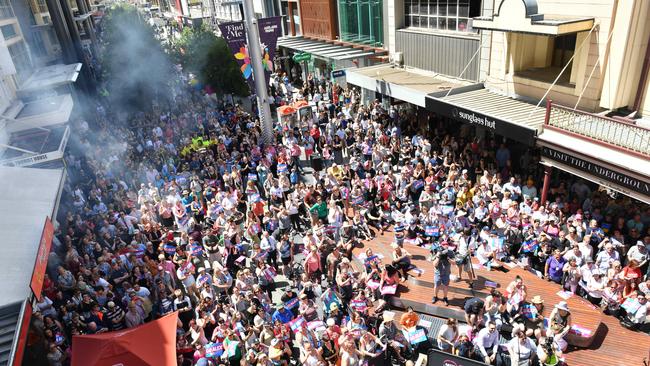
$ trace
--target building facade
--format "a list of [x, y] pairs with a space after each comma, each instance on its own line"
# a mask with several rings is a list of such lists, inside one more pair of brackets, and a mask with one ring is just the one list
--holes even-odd
[[650, 26], [646, 19], [650, 11], [650, 1], [591, 0], [584, 2], [565, 0], [385, 0], [385, 46], [389, 52], [391, 62], [374, 68], [348, 69], [347, 81], [362, 88], [369, 98], [390, 97], [389, 101], [406, 102], [452, 124], [470, 126], [478, 136], [491, 136], [540, 155], [548, 178], [555, 171], [565, 171], [616, 192], [650, 203], [650, 160], [650, 48]]

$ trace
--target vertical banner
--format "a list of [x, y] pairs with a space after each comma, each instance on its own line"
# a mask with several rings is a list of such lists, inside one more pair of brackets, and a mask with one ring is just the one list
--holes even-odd
[[258, 20], [259, 35], [262, 48], [262, 62], [265, 73], [265, 78], [268, 82], [270, 75], [274, 70], [274, 60], [278, 37], [281, 35], [281, 17], [270, 17]]
[[251, 91], [255, 90], [252, 77], [253, 71], [247, 45], [246, 32], [244, 23], [240, 21], [241, 22], [233, 22], [218, 24], [222, 36], [230, 48], [239, 66], [244, 78], [248, 84]]

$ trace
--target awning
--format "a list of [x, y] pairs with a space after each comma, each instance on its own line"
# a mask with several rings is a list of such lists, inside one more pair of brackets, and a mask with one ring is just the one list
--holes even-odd
[[74, 17], [74, 19], [76, 22], [80, 22], [84, 21], [89, 18], [92, 14], [93, 13], [87, 12], [89, 13], [81, 14], [79, 15]]
[[46, 217], [55, 217], [65, 177], [65, 169], [45, 169], [10, 167], [0, 167], [0, 226], [0, 234], [3, 239], [1, 244], [3, 254], [0, 258], [0, 276], [4, 279], [0, 283], [0, 308], [27, 299], [31, 292], [30, 284]]
[[11, 166], [33, 166], [56, 161], [62, 159], [70, 134], [70, 130], [66, 123], [70, 116], [73, 106], [73, 102], [69, 93], [36, 100], [27, 103], [17, 102], [8, 109], [4, 115], [0, 115], [0, 165]]
[[74, 104], [70, 94], [61, 94], [24, 103], [18, 102], [7, 110], [4, 115], [0, 116], [0, 119], [5, 118], [9, 120], [6, 127], [10, 132], [20, 131], [26, 128], [36, 128], [65, 123], [69, 120]]
[[517, 32], [553, 36], [575, 33], [585, 31], [589, 31], [594, 25], [594, 17], [564, 17], [542, 14], [538, 14], [537, 0], [502, 0], [496, 12], [493, 16], [486, 16], [473, 18], [472, 27], [476, 29], [510, 32]]
[[466, 91], [461, 88], [446, 95], [446, 92], [428, 96], [426, 100], [426, 108], [430, 111], [468, 123], [487, 128], [497, 134], [528, 145], [533, 147], [538, 130], [544, 123], [546, 110], [527, 101], [513, 98], [493, 92], [483, 88]]
[[80, 71], [82, 67], [82, 63], [76, 63], [72, 64], [59, 64], [47, 66], [36, 69], [26, 81], [22, 83], [19, 92], [27, 92], [51, 88], [55, 88], [59, 86], [74, 83], [77, 79]]
[[619, 192], [643, 202], [650, 204], [650, 159], [632, 154], [575, 136], [550, 129], [545, 129], [538, 139], [538, 143], [542, 146], [542, 163], [563, 170]]
[[302, 37], [283, 37], [278, 39], [277, 46], [286, 48], [302, 52], [306, 52], [319, 57], [332, 60], [338, 60], [338, 61], [375, 55], [377, 53], [367, 47], [363, 48], [355, 48], [350, 46], [346, 46], [338, 44], [328, 43], [324, 41], [312, 40], [306, 39]]
[[176, 351], [176, 330], [178, 318], [178, 313], [174, 312], [151, 322], [133, 328], [117, 331], [93, 335], [74, 335], [72, 343], [72, 366], [80, 366], [93, 365], [97, 366], [140, 365], [177, 366]]
[[388, 64], [352, 69], [346, 69], [346, 82], [373, 91], [422, 107], [426, 107], [426, 96], [428, 94], [471, 85], [471, 83], [462, 80], [445, 77], [439, 74], [433, 74], [414, 69], [407, 69], [401, 68]]

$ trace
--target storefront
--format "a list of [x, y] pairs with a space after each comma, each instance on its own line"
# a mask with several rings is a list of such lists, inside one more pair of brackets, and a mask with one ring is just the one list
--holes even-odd
[[426, 108], [433, 112], [456, 120], [460, 123], [466, 123], [518, 142], [530, 147], [534, 146], [538, 130], [544, 123], [545, 110], [523, 100], [511, 98], [503, 95], [494, 93], [484, 88], [482, 84], [475, 84], [470, 87], [447, 91], [427, 96], [426, 103]]
[[[303, 37], [283, 37], [278, 39], [278, 47], [283, 61], [281, 65], [282, 69], [289, 74], [293, 82], [303, 78], [306, 72], [312, 73], [318, 78], [331, 78], [331, 71], [352, 68], [362, 67], [374, 64], [379, 56], [385, 55], [386, 51], [366, 46], [356, 46], [344, 45], [331, 41], [325, 41], [305, 38]], [[295, 54], [310, 54], [309, 60], [297, 62], [292, 59]]]
[[[548, 191], [548, 181], [554, 168], [567, 172], [611, 190], [633, 198], [645, 203], [650, 203], [650, 155], [640, 152], [633, 151], [578, 134], [556, 128], [550, 122], [539, 137], [538, 143], [541, 147], [541, 163], [546, 167], [545, 184], [542, 194], [545, 198]], [[584, 121], [589, 115], [584, 115], [580, 121]], [[550, 118], [555, 119], [554, 113]], [[650, 148], [646, 143], [646, 150]], [[635, 127], [623, 125], [630, 128]]]

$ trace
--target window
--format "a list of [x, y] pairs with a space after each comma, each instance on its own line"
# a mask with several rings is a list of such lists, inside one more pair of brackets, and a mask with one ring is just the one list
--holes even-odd
[[29, 75], [31, 71], [31, 60], [26, 46], [24, 41], [20, 41], [7, 47], [15, 67], [17, 74], [17, 80], [20, 82], [26, 79]]
[[340, 15], [339, 19], [340, 25], [340, 34], [341, 40], [349, 42], [367, 44], [375, 47], [379, 47], [383, 46], [383, 18], [382, 14], [383, 8], [382, 0], [339, 0], [339, 7]]
[[5, 40], [8, 40], [17, 36], [19, 36], [18, 35], [15, 28], [13, 22], [12, 24], [8, 24], [6, 25], [0, 26], [0, 30]]
[[554, 38], [553, 56], [552, 58], [551, 65], [557, 67], [564, 67], [569, 61], [573, 55], [575, 50], [576, 42], [576, 33], [560, 36]]
[[47, 13], [48, 11], [47, 5], [45, 0], [37, 0], [37, 3], [38, 11], [42, 13]]
[[14, 13], [11, 4], [10, 0], [0, 0], [0, 19], [14, 18]]
[[405, 0], [405, 23], [407, 27], [413, 27], [447, 31], [470, 32], [475, 32], [471, 27], [471, 18], [481, 15], [481, 0]]

